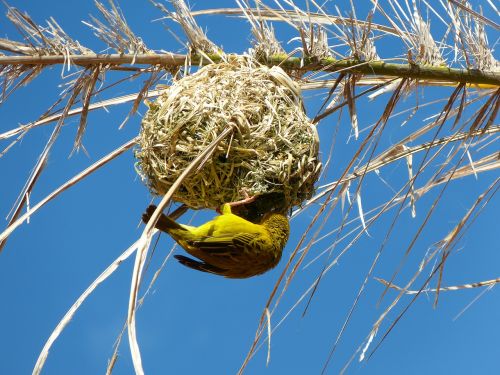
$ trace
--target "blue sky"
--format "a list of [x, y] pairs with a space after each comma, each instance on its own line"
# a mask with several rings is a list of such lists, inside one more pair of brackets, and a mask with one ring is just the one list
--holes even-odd
[[[0, 374], [29, 374], [46, 339], [75, 299], [120, 254], [141, 235], [140, 216], [152, 198], [134, 170], [133, 152], [128, 152], [56, 198], [13, 233], [0, 257]], [[235, 374], [250, 347], [264, 305], [304, 227], [310, 222], [317, 206], [292, 220], [292, 234], [280, 265], [264, 275], [246, 280], [230, 280], [190, 270], [169, 260], [137, 316], [138, 335], [146, 374]], [[471, 290], [442, 293], [437, 309], [433, 309], [433, 295], [420, 296], [368, 363], [353, 362], [347, 373], [364, 374], [420, 374], [424, 373], [497, 374], [500, 358], [498, 313], [500, 306], [497, 288], [492, 288], [458, 318], [454, 319], [482, 290]], [[262, 347], [247, 368], [247, 374], [299, 374], [320, 373], [330, 349], [392, 219], [393, 211], [372, 228], [323, 280], [305, 317], [301, 317], [304, 306], [300, 305], [272, 336], [270, 364], [266, 367], [266, 346]], [[45, 367], [45, 374], [88, 374], [103, 373], [126, 316], [133, 259], [127, 260], [83, 305], [53, 347]], [[79, 120], [69, 118], [49, 158], [48, 165], [30, 198], [32, 203], [38, 202], [59, 185], [112, 150], [138, 134], [141, 116], [135, 115], [122, 130], [117, 129], [130, 108], [126, 105], [90, 113], [84, 143], [87, 152], [70, 155]], [[498, 200], [493, 199], [459, 244], [446, 266], [442, 285], [455, 285], [497, 278], [500, 259], [498, 240]], [[452, 182], [396, 281], [402, 286], [411, 277], [430, 246], [450, 232], [481, 192], [499, 175], [494, 171]], [[0, 133], [38, 118], [59, 96], [61, 67], [47, 69], [29, 85], [16, 91], [0, 109]], [[0, 159], [3, 180], [0, 186], [0, 213], [6, 217], [54, 126], [50, 124], [33, 130]], [[90, 0], [71, 4], [61, 0], [12, 1], [8, 4], [27, 11], [38, 24], [53, 16], [69, 35], [98, 52], [105, 48], [80, 21], [98, 13]], [[371, 279], [327, 371], [334, 375], [344, 366], [396, 293], [390, 291], [379, 307], [377, 303], [384, 287]], [[408, 209], [402, 216], [373, 275], [389, 279], [439, 191], [439, 187], [417, 202], [417, 219], [411, 219]], [[150, 48], [181, 52], [182, 48], [159, 22], [150, 22], [162, 16], [146, 1], [121, 1], [121, 7], [131, 27]], [[212, 16], [197, 19], [212, 40], [232, 52], [242, 52], [249, 47], [250, 29], [244, 20]], [[343, 113], [339, 126], [333, 162], [322, 183], [336, 179], [358, 145], [350, 136], [349, 116]], [[297, 274], [272, 320], [275, 325], [318, 275], [326, 259], [322, 258]], [[398, 121], [390, 122], [379, 145], [380, 149], [398, 141], [442, 107], [442, 103], [421, 110], [404, 128]], [[361, 191], [365, 212], [390, 198], [391, 191], [376, 175], [369, 175]], [[358, 113], [362, 128], [375, 122], [382, 111], [388, 97], [374, 102], [358, 101]], [[379, 172], [392, 188], [399, 188], [407, 178], [404, 160]], [[319, 126], [322, 156], [327, 156], [339, 116], [333, 115]], [[172, 241], [162, 234], [146, 276], [146, 285], [164, 260]], [[115, 374], [133, 373], [126, 337], [121, 346]], [[102, 99], [137, 91], [143, 80], [135, 80], [103, 94]], [[323, 97], [318, 92], [304, 92], [308, 114], [314, 117]], [[424, 88], [421, 103], [449, 96], [452, 89]], [[15, 29], [4, 18], [0, 23], [0, 37], [18, 38]], [[393, 56], [401, 47], [388, 43], [377, 47], [382, 57]], [[411, 297], [405, 297], [381, 330], [376, 341], [408, 302]], [[338, 205], [325, 227], [333, 230], [340, 222], [341, 209]], [[304, 265], [328, 245], [326, 239], [311, 250]], [[292, 35], [289, 28], [278, 28], [278, 36], [285, 45]], [[210, 1], [210, 7], [234, 7], [233, 1]], [[214, 214], [210, 212], [200, 212], [193, 221], [199, 224]], [[415, 99], [413, 95], [400, 103], [401, 109], [413, 107]], [[191, 3], [194, 9], [207, 8], [204, 2]], [[10, 141], [0, 141], [2, 150]], [[445, 158], [435, 160], [437, 167]]]

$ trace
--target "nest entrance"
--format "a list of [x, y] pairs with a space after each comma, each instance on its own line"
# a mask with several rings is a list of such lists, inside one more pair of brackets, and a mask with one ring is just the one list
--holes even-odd
[[191, 75], [178, 80], [151, 104], [142, 122], [139, 147], [136, 151], [139, 173], [154, 195], [163, 195], [195, 157], [200, 153], [230, 124], [238, 124], [231, 136], [221, 142], [212, 156], [200, 171], [189, 175], [172, 198], [193, 208], [215, 208], [224, 203], [242, 199], [246, 193], [252, 196], [273, 193], [283, 193], [285, 210], [311, 197], [321, 166], [318, 158], [319, 146], [317, 131], [303, 111], [299, 87], [281, 68], [261, 66], [247, 60], [237, 60], [232, 62], [208, 65]]

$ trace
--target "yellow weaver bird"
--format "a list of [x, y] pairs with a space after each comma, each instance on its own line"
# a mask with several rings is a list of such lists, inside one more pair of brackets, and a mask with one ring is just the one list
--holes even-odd
[[[275, 267], [281, 259], [283, 249], [288, 239], [290, 230], [288, 219], [284, 215], [277, 213], [269, 213], [265, 214], [259, 224], [255, 224], [231, 212], [231, 205], [227, 203], [221, 207], [222, 214], [200, 226], [196, 227], [177, 223], [163, 213], [154, 227], [169, 234], [173, 239], [191, 255], [199, 260], [179, 255], [174, 256], [182, 264], [193, 269], [224, 276], [230, 278], [246, 278], [261, 274]], [[147, 209], [142, 218], [144, 222], [148, 222], [157, 206], [150, 205]]]

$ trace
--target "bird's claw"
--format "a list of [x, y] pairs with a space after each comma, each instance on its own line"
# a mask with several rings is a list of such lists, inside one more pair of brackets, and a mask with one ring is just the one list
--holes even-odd
[[237, 201], [228, 203], [231, 207], [240, 206], [238, 205], [243, 205], [254, 202], [257, 199], [258, 195], [250, 196], [245, 188], [242, 188], [241, 191], [243, 194], [244, 195], [244, 199]]
[[142, 220], [144, 223], [148, 223], [153, 214], [157, 207], [156, 205], [149, 205], [146, 210], [143, 214], [142, 216]]

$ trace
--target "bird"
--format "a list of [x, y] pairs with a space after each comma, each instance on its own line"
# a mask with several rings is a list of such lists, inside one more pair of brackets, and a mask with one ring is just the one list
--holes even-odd
[[[289, 222], [286, 216], [278, 212], [267, 212], [258, 223], [253, 223], [231, 212], [231, 203], [224, 203], [220, 209], [221, 214], [209, 221], [197, 227], [178, 223], [166, 215], [162, 213], [154, 227], [167, 233], [189, 254], [197, 259], [181, 255], [174, 256], [181, 264], [193, 269], [230, 278], [247, 278], [261, 274], [273, 268], [279, 263], [290, 232]], [[156, 209], [156, 205], [150, 205], [142, 216], [142, 220], [147, 223]]]

